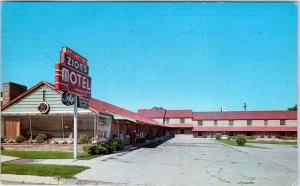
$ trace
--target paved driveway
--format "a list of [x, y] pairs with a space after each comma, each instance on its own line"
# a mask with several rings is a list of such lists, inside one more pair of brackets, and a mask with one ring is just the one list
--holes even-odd
[[289, 146], [277, 148], [276, 146], [270, 149], [261, 149], [239, 148], [239, 150], [233, 149], [218, 143], [211, 139], [206, 139], [192, 138], [184, 136], [179, 136], [168, 141], [155, 148], [142, 148], [131, 152], [119, 154], [106, 159], [96, 159], [89, 161], [89, 166], [93, 167], [75, 176], [81, 181], [77, 184], [99, 184], [146, 185], [168, 185], [172, 186], [195, 185], [259, 185], [263, 186], [272, 185], [276, 186], [295, 185], [296, 179], [296, 148]]

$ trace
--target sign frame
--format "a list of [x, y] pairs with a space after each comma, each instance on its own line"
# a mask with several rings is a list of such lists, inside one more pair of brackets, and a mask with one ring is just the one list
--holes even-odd
[[55, 88], [65, 93], [62, 96], [62, 102], [68, 106], [72, 105], [72, 103], [67, 101], [67, 95], [74, 96], [73, 110], [74, 112], [74, 143], [73, 141], [74, 147], [74, 159], [77, 159], [78, 144], [77, 139], [78, 141], [78, 126], [77, 122], [78, 116], [77, 108], [89, 108], [89, 98], [91, 98], [91, 78], [89, 75], [89, 68], [87, 59], [80, 55], [74, 51], [67, 47], [64, 47], [60, 54], [60, 60], [55, 66]]

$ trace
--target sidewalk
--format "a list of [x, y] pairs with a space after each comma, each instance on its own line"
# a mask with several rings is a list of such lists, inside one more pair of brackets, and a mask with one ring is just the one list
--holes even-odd
[[[133, 145], [129, 145], [124, 147], [124, 150], [116, 152], [116, 153], [105, 155], [89, 160], [85, 160], [63, 159], [31, 159], [27, 161], [27, 159], [23, 159], [24, 163], [33, 164], [45, 164], [68, 165], [78, 165], [92, 167], [107, 159], [111, 158], [115, 156], [119, 156], [138, 149], [149, 145], [154, 143], [163, 142], [169, 139], [170, 138], [165, 137], [161, 137], [151, 141], [146, 142], [142, 144]], [[1, 176], [1, 180], [11, 182], [27, 183], [30, 184], [30, 183], [35, 184], [53, 184], [74, 183], [78, 181], [75, 177], [72, 181], [72, 179], [58, 179], [54, 177], [38, 176], [24, 175], [2, 174]], [[1, 162], [3, 160], [2, 159], [8, 161], [16, 160], [20, 159], [20, 162], [22, 159], [18, 157], [13, 157], [5, 156], [1, 155]]]
[[77, 179], [67, 179], [52, 177], [41, 176], [23, 175], [5, 174], [1, 174], [1, 183], [2, 181], [7, 182], [11, 182], [15, 183], [28, 184], [28, 185], [33, 184], [39, 184], [54, 185], [61, 184], [72, 181]]
[[1, 155], [1, 163], [4, 162], [6, 162], [14, 160], [21, 159], [20, 157], [15, 157], [9, 156]]

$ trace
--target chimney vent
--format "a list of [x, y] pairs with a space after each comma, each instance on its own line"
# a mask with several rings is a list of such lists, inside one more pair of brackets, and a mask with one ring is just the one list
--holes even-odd
[[2, 100], [2, 104], [4, 105], [6, 104], [23, 93], [27, 91], [27, 87], [23, 85], [12, 82], [6, 82], [8, 83], [3, 83], [3, 91], [2, 96], [3, 96]]

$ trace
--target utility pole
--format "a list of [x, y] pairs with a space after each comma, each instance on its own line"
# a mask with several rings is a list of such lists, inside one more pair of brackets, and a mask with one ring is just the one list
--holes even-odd
[[244, 110], [245, 112], [247, 108], [247, 104], [245, 103], [243, 103]]
[[165, 121], [166, 117], [165, 119], [166, 115], [166, 109], [164, 109], [163, 124], [165, 124]]
[[[298, 171], [298, 185], [300, 185], [300, 136], [300, 119], [298, 119], [297, 122], [297, 151], [298, 151], [297, 155]], [[300, 61], [300, 57], [298, 54], [297, 56], [298, 64], [297, 69], [298, 67], [298, 88], [297, 92], [298, 98], [298, 105], [300, 105], [300, 97], [299, 99], [300, 93], [300, 88], [299, 83], [300, 77], [299, 72], [300, 74], [300, 64], [299, 66]], [[298, 20], [300, 17], [299, 2], [297, 2], [298, 8], [297, 7], [298, 16]], [[298, 108], [297, 111], [297, 118], [300, 118], [300, 112]], [[300, 38], [300, 34], [298, 31], [298, 44], [299, 44]], [[300, 24], [298, 24], [298, 30], [300, 29]], [[300, 47], [297, 48], [299, 54], [300, 48]]]

